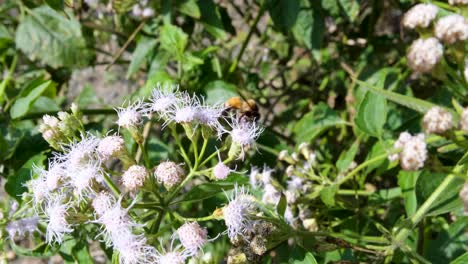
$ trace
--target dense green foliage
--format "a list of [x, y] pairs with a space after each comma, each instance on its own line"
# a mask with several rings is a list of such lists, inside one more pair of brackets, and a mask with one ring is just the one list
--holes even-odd
[[[3, 0], [0, 7], [0, 68], [3, 73], [0, 84], [0, 180], [7, 194], [0, 198], [0, 262], [6, 259], [6, 252], [12, 251], [19, 256], [49, 257], [58, 254], [67, 262], [92, 263], [88, 241], [97, 241], [90, 230], [76, 232], [63, 244], [44, 244], [43, 233], [34, 233], [26, 247], [20, 240], [7, 239], [6, 225], [19, 215], [9, 211], [16, 200], [21, 208], [28, 206], [21, 195], [29, 190], [24, 184], [35, 175], [31, 173], [33, 165], [46, 167], [54, 149], [44, 140], [39, 128], [43, 114], [57, 115], [60, 110], [68, 111], [73, 101], [80, 109], [84, 129], [101, 135], [112, 129], [121, 133], [130, 154], [138, 156], [139, 144], [132, 133], [118, 128], [114, 109], [122, 103], [148, 97], [158, 84], [179, 84], [181, 90], [204, 97], [208, 104], [222, 103], [234, 96], [255, 100], [260, 112], [259, 125], [265, 129], [244, 160], [234, 160], [230, 167], [237, 170], [225, 181], [211, 181], [202, 177], [180, 193], [176, 212], [193, 219], [210, 216], [227, 201], [224, 192], [233, 189], [236, 183], [249, 185], [248, 175], [254, 166], [273, 168], [274, 185], [282, 192], [277, 205], [264, 205], [279, 232], [268, 238], [267, 252], [260, 257], [242, 261], [229, 239], [223, 236], [204, 248], [204, 255], [211, 254], [211, 263], [237, 263], [333, 263], [341, 261], [376, 263], [467, 263], [467, 218], [460, 192], [468, 179], [467, 168], [468, 131], [458, 124], [468, 117], [462, 113], [468, 104], [467, 40], [444, 45], [442, 57], [431, 71], [417, 73], [409, 66], [407, 54], [414, 39], [434, 35], [430, 29], [409, 30], [402, 27], [403, 14], [419, 1], [403, 0], [257, 0], [222, 1], [204, 0], [148, 1], [153, 14], [138, 17], [132, 7], [138, 2], [133, 0], [79, 1]], [[150, 170], [164, 160], [184, 161], [179, 149], [184, 147], [197, 157], [196, 140], [184, 138], [181, 144], [176, 134], [185, 134], [185, 129], [163, 130], [161, 121], [145, 132], [146, 165]], [[406, 131], [414, 134], [426, 132], [427, 157], [422, 168], [411, 171], [386, 158], [402, 149], [392, 148], [401, 133]], [[429, 133], [423, 123], [423, 116], [436, 105], [452, 115], [454, 126], [442, 133]], [[170, 239], [166, 233], [178, 227], [184, 220], [164, 211], [159, 213], [158, 233], [152, 228], [146, 233], [155, 247], [159, 246], [158, 238]], [[311, 186], [300, 192], [296, 201], [287, 205], [285, 194], [292, 169]], [[444, 1], [430, 1], [439, 8], [438, 18], [455, 13], [468, 16], [468, 5], [451, 5]], [[212, 238], [227, 228], [215, 216], [205, 223]], [[308, 161], [302, 143], [306, 143], [315, 154], [314, 168], [305, 167]], [[285, 220], [285, 209], [291, 210], [297, 223], [288, 226]], [[100, 243], [109, 261], [118, 261], [110, 248]], [[251, 187], [251, 193], [261, 200], [263, 189]], [[207, 150], [215, 154], [216, 139], [210, 139]], [[214, 155], [206, 166], [214, 166], [218, 160]], [[110, 99], [115, 92], [120, 96], [118, 101]], [[141, 222], [154, 226], [153, 219]], [[195, 260], [203, 264], [203, 256]]]

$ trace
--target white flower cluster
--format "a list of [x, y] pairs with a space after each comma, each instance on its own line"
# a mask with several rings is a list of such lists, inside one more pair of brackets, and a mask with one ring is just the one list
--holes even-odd
[[[453, 14], [442, 17], [436, 21], [433, 29], [434, 33], [434, 37], [423, 36], [412, 43], [407, 55], [408, 63], [410, 68], [419, 73], [426, 73], [431, 72], [441, 59], [444, 52], [444, 48], [439, 40], [449, 45], [459, 41], [465, 41], [468, 37], [468, 20], [461, 15], [456, 14]], [[409, 29], [424, 28], [428, 28], [437, 16], [438, 8], [431, 4], [417, 4], [410, 9], [405, 15], [401, 23]], [[459, 4], [464, 1], [453, 1], [453, 4]]]
[[255, 198], [248, 194], [244, 187], [238, 187], [236, 184], [234, 191], [229, 199], [229, 203], [223, 208], [223, 214], [225, 223], [227, 227], [227, 233], [230, 239], [233, 239], [237, 236], [243, 236], [247, 229], [251, 226], [252, 222], [251, 217], [255, 212], [256, 205], [255, 204]]
[[427, 152], [424, 134], [419, 134], [415, 136], [411, 136], [408, 132], [404, 132], [400, 134], [398, 139], [394, 144], [394, 149], [401, 149], [401, 152], [391, 155], [387, 158], [391, 161], [395, 161], [399, 159], [401, 167], [405, 170], [414, 171], [419, 169], [423, 167], [424, 163], [427, 158]]
[[22, 238], [27, 234], [31, 234], [37, 230], [37, 226], [39, 221], [39, 217], [35, 216], [31, 217], [24, 218], [16, 221], [9, 222], [5, 228], [6, 231], [11, 239], [16, 238], [14, 237]]
[[468, 0], [448, 0], [449, 4], [452, 5], [468, 5]]
[[149, 6], [148, 5], [148, 0], [141, 0], [132, 6], [132, 15], [136, 17], [147, 18], [151, 17], [155, 15], [155, 12], [153, 8]]
[[170, 189], [180, 183], [185, 178], [185, 174], [183, 168], [182, 170], [181, 166], [171, 161], [165, 161], [167, 162], [162, 162], [156, 167], [155, 172], [155, 176], [158, 181], [164, 184], [167, 189]]
[[239, 158], [243, 158], [245, 153], [243, 148], [248, 148], [252, 146], [263, 130], [255, 121], [248, 120], [239, 116], [227, 115], [224, 114], [226, 109], [222, 104], [208, 105], [204, 100], [185, 92], [179, 91], [178, 86], [164, 85], [165, 86], [158, 85], [157, 89], [153, 90], [152, 95], [148, 102], [144, 103], [140, 101], [135, 102], [126, 107], [117, 108], [118, 116], [117, 124], [121, 127], [128, 129], [132, 129], [137, 127], [142, 124], [142, 117], [155, 115], [157, 117], [164, 120], [164, 126], [171, 124], [181, 124], [186, 126], [193, 130], [200, 126], [213, 130], [219, 139], [223, 134], [227, 134], [231, 137], [233, 144], [233, 155], [238, 155]]
[[460, 15], [455, 14], [453, 15], [449, 15], [442, 18], [438, 20], [435, 26], [435, 34], [437, 38], [448, 44], [452, 44], [458, 41], [465, 41], [468, 37], [468, 20], [464, 18], [464, 17]]
[[460, 127], [463, 131], [468, 132], [468, 107], [465, 107], [462, 112], [460, 120]]
[[411, 46], [407, 55], [408, 63], [409, 65], [414, 71], [422, 73], [430, 72], [435, 66], [439, 62], [443, 55], [443, 47], [441, 43], [435, 38], [431, 37], [431, 38], [424, 39], [420, 38], [413, 42]]
[[424, 115], [423, 120], [423, 126], [426, 132], [429, 133], [442, 134], [449, 130], [453, 127], [453, 120], [452, 115], [449, 111], [437, 106], [432, 108]]
[[141, 263], [154, 263], [157, 258], [157, 253], [156, 249], [146, 244], [146, 238], [142, 235], [133, 234], [133, 229], [140, 226], [138, 224], [132, 221], [128, 214], [128, 211], [130, 207], [126, 209], [122, 208], [120, 204], [121, 200], [116, 200], [109, 194], [101, 191], [92, 202], [97, 218], [95, 222], [101, 225], [103, 230], [100, 235], [102, 236], [107, 246], [111, 246], [119, 252], [119, 257], [120, 263], [126, 264]]
[[413, 29], [418, 27], [425, 28], [429, 26], [432, 21], [436, 18], [438, 12], [438, 8], [431, 4], [417, 4], [407, 11], [407, 12], [404, 16], [403, 21], [403, 25], [408, 28]]

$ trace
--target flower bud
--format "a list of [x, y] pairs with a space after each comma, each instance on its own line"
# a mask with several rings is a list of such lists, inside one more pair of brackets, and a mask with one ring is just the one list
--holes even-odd
[[443, 47], [436, 38], [431, 37], [427, 39], [416, 39], [411, 46], [407, 55], [408, 64], [410, 68], [417, 72], [424, 73], [430, 72], [438, 63], [442, 57], [443, 53]]
[[177, 234], [181, 243], [191, 254], [195, 255], [197, 251], [203, 247], [207, 241], [207, 229], [203, 228], [196, 222], [190, 222], [185, 224], [178, 228]]
[[104, 160], [107, 160], [113, 157], [118, 157], [123, 154], [124, 154], [126, 150], [125, 147], [123, 138], [119, 136], [108, 136], [100, 140], [99, 144], [97, 148], [97, 152], [100, 158]]
[[222, 162], [221, 161], [216, 165], [214, 166], [213, 171], [213, 175], [216, 180], [223, 180], [227, 178], [231, 171], [229, 167]]
[[451, 113], [444, 109], [440, 107], [436, 106], [431, 108], [424, 116], [423, 121], [423, 126], [426, 132], [429, 133], [442, 134], [449, 130], [453, 127], [453, 122]]
[[131, 165], [125, 172], [122, 176], [122, 184], [127, 188], [132, 191], [134, 191], [139, 188], [143, 186], [144, 182], [148, 175], [148, 173], [145, 167], [138, 165]]
[[437, 38], [441, 40], [445, 43], [452, 44], [458, 41], [465, 41], [468, 37], [468, 21], [464, 17], [460, 15], [454, 14], [455, 15], [450, 15], [440, 18], [436, 24], [434, 31]]
[[158, 165], [155, 171], [155, 176], [158, 181], [159, 182], [163, 183], [166, 188], [169, 189], [182, 182], [182, 181], [185, 177], [185, 175], [183, 169], [178, 165], [174, 162], [170, 161], [165, 161], [167, 162], [163, 162]]
[[405, 27], [408, 28], [413, 29], [417, 27], [423, 28], [427, 28], [434, 19], [435, 19], [438, 12], [438, 8], [431, 4], [417, 4], [410, 9], [405, 15], [402, 22]]

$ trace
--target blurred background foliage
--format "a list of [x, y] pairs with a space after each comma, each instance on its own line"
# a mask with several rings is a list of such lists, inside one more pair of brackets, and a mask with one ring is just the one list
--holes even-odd
[[[302, 142], [310, 143], [320, 153], [319, 162], [328, 165], [327, 172], [334, 177], [347, 169], [353, 160], [359, 163], [382, 154], [392, 144], [387, 141], [403, 131], [420, 132], [421, 109], [427, 110], [431, 103], [451, 107], [453, 97], [464, 106], [468, 101], [466, 83], [446, 84], [428, 75], [414, 75], [407, 66], [405, 53], [415, 34], [402, 29], [400, 23], [403, 13], [418, 1], [404, 0], [188, 0], [139, 2], [128, 0], [91, 1], [67, 0], [4, 0], [0, 6], [0, 66], [3, 73], [0, 85], [0, 168], [6, 192], [14, 197], [24, 191], [23, 183], [30, 177], [29, 170], [33, 162], [44, 162], [50, 150], [37, 129], [38, 120], [45, 113], [54, 113], [76, 102], [88, 119], [87, 128], [102, 131], [113, 126], [113, 107], [125, 100], [147, 97], [157, 83], [177, 83], [182, 89], [204, 95], [208, 102], [222, 102], [235, 95], [255, 100], [260, 108], [262, 124], [266, 129], [259, 141], [259, 151], [246, 164], [261, 166], [265, 163], [277, 169], [276, 178], [285, 181], [284, 165], [278, 164], [277, 153], [284, 149], [293, 150]], [[350, 195], [340, 196], [331, 188], [318, 199], [309, 200], [321, 225], [343, 233], [372, 233], [387, 232], [407, 212], [413, 212], [428, 196], [447, 172], [438, 170], [442, 166], [453, 166], [466, 151], [456, 148], [447, 148], [440, 151], [434, 148], [429, 151], [436, 154], [422, 173], [401, 172], [387, 161], [364, 170], [348, 188], [355, 189], [378, 190], [364, 199]], [[433, 263], [447, 263], [466, 250], [467, 235], [460, 231], [467, 227], [463, 217], [453, 223], [445, 213], [461, 207], [461, 202], [453, 200], [461, 188], [461, 184], [447, 194], [448, 202], [421, 227], [427, 242], [418, 252]], [[270, 262], [313, 263], [305, 251], [318, 249], [308, 247], [306, 239], [301, 246], [289, 252], [287, 243], [283, 243], [268, 256]], [[322, 252], [314, 257], [321, 263], [332, 261], [372, 261], [380, 258], [349, 248]], [[167, 159], [172, 151], [165, 134], [149, 139], [150, 158], [155, 161]], [[135, 4], [141, 4], [155, 11], [149, 16], [137, 16], [132, 10]], [[366, 92], [372, 88], [393, 92], [386, 96]], [[200, 210], [211, 211], [215, 203], [208, 199]], [[406, 255], [395, 255], [394, 263], [409, 262]], [[445, 2], [431, 1], [443, 7], [449, 5]], [[374, 224], [377, 217], [383, 225]], [[395, 93], [405, 96], [394, 98]], [[435, 168], [439, 174], [430, 173]]]

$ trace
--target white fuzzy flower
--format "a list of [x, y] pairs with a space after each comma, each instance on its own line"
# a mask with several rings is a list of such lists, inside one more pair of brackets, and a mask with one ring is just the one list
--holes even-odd
[[431, 4], [417, 4], [407, 11], [403, 19], [403, 25], [408, 28], [413, 29], [417, 27], [425, 28], [429, 26], [430, 24], [435, 18], [438, 12], [438, 8]]
[[28, 186], [32, 193], [33, 203], [35, 205], [37, 205], [44, 201], [49, 194], [46, 182], [45, 182], [44, 178], [40, 177], [38, 177], [27, 182], [27, 186]]
[[117, 157], [125, 151], [125, 146], [123, 138], [120, 136], [115, 135], [111, 136], [107, 136], [100, 140], [100, 141], [97, 147], [97, 152], [99, 156], [102, 160], [107, 160], [111, 158], [112, 157]]
[[122, 176], [122, 182], [125, 187], [132, 191], [142, 186], [146, 178], [147, 178], [148, 172], [145, 167], [138, 165], [133, 165], [127, 169]]
[[291, 176], [289, 180], [287, 182], [287, 189], [290, 191], [295, 192], [299, 192], [304, 189], [303, 188], [305, 184], [304, 183], [304, 179], [301, 178], [297, 176]]
[[272, 184], [266, 184], [262, 189], [263, 191], [262, 202], [266, 204], [277, 205], [281, 197], [281, 192], [276, 189]]
[[202, 248], [206, 244], [207, 240], [207, 229], [203, 228], [196, 222], [187, 222], [177, 229], [177, 235], [181, 243], [185, 248], [191, 255], [196, 255], [198, 250]]
[[114, 244], [114, 249], [119, 252], [119, 263], [126, 264], [150, 264], [154, 263], [157, 259], [157, 252], [155, 248], [148, 245], [143, 235], [136, 235], [132, 233], [129, 229], [123, 229], [120, 233], [113, 234]]
[[468, 4], [468, 0], [448, 0], [449, 4], [452, 5], [466, 5]]
[[148, 18], [154, 16], [155, 12], [153, 8], [149, 7], [147, 7], [143, 9], [141, 15], [144, 18]]
[[432, 37], [427, 39], [418, 39], [413, 42], [411, 46], [407, 55], [408, 64], [414, 71], [423, 73], [430, 72], [440, 60], [443, 54], [443, 47], [441, 43], [435, 38]]
[[412, 171], [417, 170], [423, 167], [424, 163], [427, 158], [427, 151], [426, 147], [425, 138], [423, 134], [419, 134], [415, 136], [411, 136], [408, 132], [404, 132], [400, 134], [400, 135], [398, 140], [394, 143], [394, 148], [397, 149], [403, 148], [400, 153], [389, 156], [389, 160], [393, 161], [399, 159], [401, 167], [405, 170], [409, 170]]
[[39, 221], [39, 217], [35, 216], [31, 217], [25, 218], [15, 221], [13, 221], [9, 222], [5, 228], [8, 234], [11, 239], [18, 237], [18, 238], [22, 238], [27, 234], [31, 234], [35, 231], [37, 230], [37, 226]]
[[99, 139], [92, 135], [88, 134], [86, 135], [82, 135], [80, 141], [76, 141], [70, 144], [63, 146], [64, 152], [63, 154], [55, 153], [55, 161], [62, 163], [65, 168], [79, 168], [86, 165], [90, 162], [95, 160], [95, 151], [99, 143]]
[[250, 226], [251, 220], [250, 216], [254, 213], [255, 205], [253, 196], [248, 195], [244, 188], [245, 187], [238, 187], [236, 184], [234, 191], [232, 195], [229, 199], [229, 203], [223, 209], [224, 220], [227, 227], [227, 233], [230, 239], [233, 239], [237, 234], [242, 236], [246, 228]]
[[465, 107], [462, 112], [460, 120], [460, 127], [463, 131], [468, 132], [468, 107]]
[[131, 104], [126, 107], [120, 107], [116, 110], [118, 115], [118, 119], [117, 124], [119, 127], [123, 127], [127, 129], [136, 127], [142, 123], [142, 119], [141, 112], [144, 111], [142, 107], [143, 105], [141, 101], [137, 101], [132, 104]]
[[47, 171], [44, 171], [45, 175], [45, 179], [47, 187], [48, 190], [51, 191], [55, 190], [59, 187], [60, 181], [65, 179], [66, 176], [66, 172], [62, 165], [62, 164], [57, 163], [53, 162], [49, 162], [49, 167]]
[[226, 165], [223, 162], [219, 161], [218, 164], [213, 167], [213, 175], [216, 180], [222, 180], [226, 179], [231, 172], [231, 169]]
[[201, 107], [201, 103], [199, 99], [195, 96], [191, 96], [186, 92], [180, 92], [178, 99], [175, 103], [171, 105], [170, 109], [167, 112], [167, 119], [166, 123], [171, 121], [177, 123], [190, 123], [196, 121], [199, 109]]
[[250, 183], [252, 187], [256, 188], [270, 184], [272, 180], [272, 176], [270, 175], [275, 171], [264, 164], [263, 170], [260, 172], [259, 168], [253, 167], [252, 166], [251, 172], [249, 177]]
[[[412, 139], [412, 135], [407, 132], [402, 132], [402, 134], [401, 132], [397, 141], [396, 140], [393, 146], [394, 149], [403, 149], [406, 143]], [[395, 161], [399, 159], [400, 157], [400, 153], [396, 153], [388, 156], [388, 159], [391, 161]]]
[[115, 198], [113, 196], [106, 192], [101, 192], [95, 196], [92, 202], [92, 205], [95, 211], [98, 216], [102, 216], [102, 215], [113, 207], [116, 202]]
[[174, 104], [178, 103], [179, 97], [181, 96], [178, 90], [178, 86], [175, 86], [167, 84], [163, 86], [158, 84], [156, 89], [153, 89], [151, 98], [149, 103], [145, 104], [146, 114], [157, 113], [161, 117], [166, 118], [169, 110]]
[[79, 199], [83, 199], [90, 195], [95, 193], [93, 186], [95, 182], [102, 182], [102, 173], [99, 163], [93, 162], [95, 163], [91, 163], [86, 164], [79, 168], [70, 168], [67, 173], [69, 180], [69, 184], [74, 190], [75, 194], [79, 196]]
[[50, 244], [53, 242], [57, 242], [61, 244], [65, 235], [71, 233], [73, 230], [70, 225], [67, 221], [68, 211], [71, 206], [66, 199], [65, 194], [61, 193], [52, 197], [48, 202], [45, 211], [47, 226], [46, 237], [46, 241]]
[[443, 17], [439, 19], [435, 26], [435, 35], [441, 40], [446, 43], [451, 44], [455, 43], [457, 41], [465, 41], [468, 37], [468, 20], [462, 16], [457, 14], [453, 14], [455, 15], [450, 15]]
[[160, 182], [161, 182], [169, 189], [178, 184], [185, 178], [185, 174], [183, 170], [179, 165], [174, 162], [170, 161], [164, 161], [166, 162], [161, 162], [157, 167], [155, 171], [155, 176], [159, 183]]
[[60, 123], [59, 119], [53, 116], [47, 115], [47, 114], [42, 117], [44, 124], [50, 127], [51, 128], [58, 128]]
[[233, 141], [234, 142], [241, 146], [248, 146], [253, 145], [258, 137], [264, 130], [258, 126], [255, 122], [249, 122], [243, 119], [239, 118], [233, 118], [233, 122], [231, 124], [232, 129], [229, 133]]
[[432, 133], [441, 134], [449, 130], [453, 127], [453, 120], [452, 116], [450, 112], [440, 107], [436, 106], [431, 108], [424, 116], [423, 121], [423, 127], [427, 133]]
[[167, 252], [163, 254], [159, 254], [158, 258], [157, 256], [157, 262], [155, 263], [162, 264], [185, 264], [185, 259], [186, 261], [187, 257], [186, 255], [182, 253], [177, 251], [172, 251], [174, 252]]
[[196, 118], [199, 123], [203, 125], [205, 125], [217, 131], [219, 137], [221, 134], [225, 132], [220, 121], [221, 117], [222, 119], [223, 112], [225, 109], [223, 105], [221, 104], [217, 104], [212, 106], [204, 105], [200, 106], [196, 114]]

